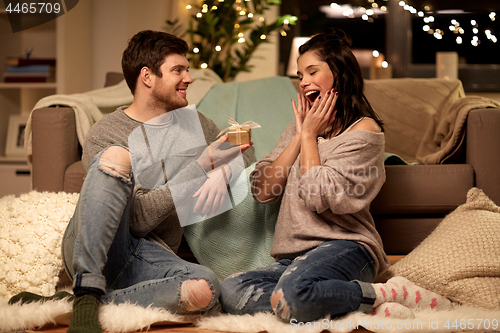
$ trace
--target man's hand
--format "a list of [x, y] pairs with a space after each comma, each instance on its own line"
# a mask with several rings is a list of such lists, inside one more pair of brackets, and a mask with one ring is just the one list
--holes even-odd
[[230, 176], [230, 169], [227, 164], [208, 173], [208, 178], [202, 186], [193, 196], [193, 198], [199, 197], [194, 208], [194, 213], [198, 213], [204, 203], [203, 209], [200, 214], [202, 216], [209, 215], [213, 215], [217, 213], [223, 205], [224, 203], [227, 191], [227, 183]]
[[[253, 143], [236, 146], [231, 146], [226, 142], [228, 139], [228, 134], [226, 133], [217, 140], [212, 143], [205, 149], [197, 160], [198, 162], [206, 172], [212, 171], [222, 165], [226, 164], [235, 158], [241, 153], [242, 154], [249, 148], [253, 145]], [[224, 146], [231, 147], [227, 149], [219, 149], [221, 148], [225, 148]]]

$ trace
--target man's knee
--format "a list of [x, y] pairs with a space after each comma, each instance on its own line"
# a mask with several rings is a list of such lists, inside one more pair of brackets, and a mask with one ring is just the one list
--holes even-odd
[[192, 279], [183, 282], [181, 286], [180, 298], [183, 303], [188, 311], [195, 311], [204, 309], [208, 307], [211, 303], [214, 296], [212, 289], [207, 281], [203, 279], [196, 280]]
[[102, 154], [100, 158], [99, 165], [102, 169], [122, 177], [129, 179], [131, 170], [131, 159], [130, 154], [128, 150], [122, 147], [118, 146], [111, 146], [105, 150]]

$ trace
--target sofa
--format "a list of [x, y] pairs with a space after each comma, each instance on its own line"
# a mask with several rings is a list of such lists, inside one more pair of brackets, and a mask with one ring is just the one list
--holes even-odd
[[[386, 138], [386, 181], [378, 195], [371, 204], [371, 211], [388, 255], [406, 255], [419, 245], [435, 228], [446, 215], [465, 202], [467, 193], [473, 186], [482, 189], [496, 204], [500, 204], [500, 131], [500, 105], [494, 101], [466, 96], [460, 81], [447, 81], [435, 79], [407, 79], [365, 80], [365, 93], [369, 102], [383, 120]], [[75, 114], [72, 108], [59, 105], [52, 107], [34, 109], [31, 115], [32, 147], [32, 188], [38, 191], [63, 192], [79, 192], [83, 181], [84, 173], [81, 159], [82, 149], [77, 136]], [[212, 86], [198, 106], [198, 110], [215, 121], [221, 129], [227, 126], [220, 121], [230, 116], [239, 121], [253, 120], [260, 123], [262, 127], [251, 132], [254, 143], [262, 136], [258, 157], [273, 148], [280, 134], [293, 118], [288, 98], [279, 111], [275, 109], [263, 110], [262, 101], [267, 96], [270, 101], [284, 95], [294, 97], [298, 84], [297, 79], [275, 78], [254, 80], [247, 83], [218, 83]], [[111, 86], [121, 81], [123, 77], [118, 72], [107, 75], [106, 85]], [[183, 247], [180, 255], [189, 256], [189, 248]], [[206, 114], [201, 106], [214, 105]], [[263, 135], [272, 134], [272, 139]]]

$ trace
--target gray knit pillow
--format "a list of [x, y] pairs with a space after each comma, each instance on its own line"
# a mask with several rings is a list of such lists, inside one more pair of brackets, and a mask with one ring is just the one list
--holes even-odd
[[390, 275], [396, 275], [403, 276], [416, 284], [446, 297], [453, 301], [494, 310], [500, 308], [500, 207], [495, 205], [479, 188], [472, 188], [468, 193], [466, 202], [444, 218], [435, 230], [416, 248], [412, 252], [392, 266], [389, 271]]

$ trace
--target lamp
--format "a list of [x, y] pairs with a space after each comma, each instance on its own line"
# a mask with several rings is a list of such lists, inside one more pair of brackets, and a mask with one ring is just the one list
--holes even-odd
[[299, 54], [298, 50], [300, 46], [310, 39], [310, 37], [295, 37], [292, 42], [292, 46], [289, 59], [286, 75], [292, 77], [296, 77], [297, 75], [297, 61]]
[[436, 52], [436, 77], [441, 79], [452, 80], [458, 80], [458, 52]]

